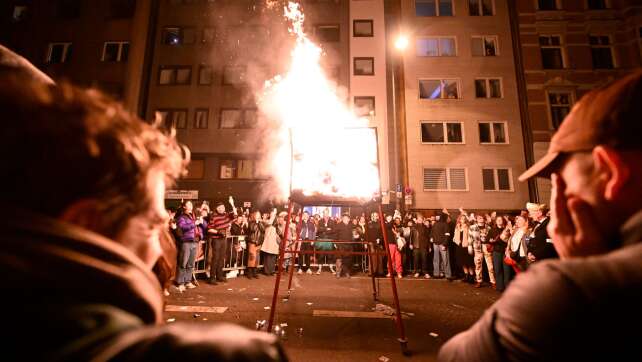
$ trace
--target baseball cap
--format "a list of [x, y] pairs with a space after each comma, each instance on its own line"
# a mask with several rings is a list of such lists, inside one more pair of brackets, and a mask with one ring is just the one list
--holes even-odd
[[578, 101], [564, 120], [552, 138], [547, 153], [518, 178], [522, 182], [535, 176], [548, 177], [554, 171], [561, 155], [576, 152], [587, 152], [599, 145], [605, 145], [620, 149], [642, 149], [642, 143], [640, 135], [642, 131], [642, 123], [637, 120], [642, 111], [642, 72], [636, 72], [606, 86], [594, 90], [586, 94]]

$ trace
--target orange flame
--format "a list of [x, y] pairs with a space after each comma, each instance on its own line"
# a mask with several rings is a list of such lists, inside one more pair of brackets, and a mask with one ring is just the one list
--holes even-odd
[[277, 123], [276, 129], [278, 139], [277, 149], [271, 152], [269, 161], [282, 196], [287, 197], [291, 189], [300, 190], [306, 195], [323, 195], [367, 199], [380, 192], [376, 134], [374, 129], [368, 128], [368, 120], [356, 116], [337, 95], [334, 84], [327, 79], [319, 62], [323, 50], [308, 39], [303, 30], [304, 16], [297, 3], [290, 2], [284, 9], [284, 16], [291, 21], [290, 33], [296, 36], [295, 46], [291, 54], [291, 65], [287, 74], [267, 81], [259, 98], [259, 105], [266, 116]]

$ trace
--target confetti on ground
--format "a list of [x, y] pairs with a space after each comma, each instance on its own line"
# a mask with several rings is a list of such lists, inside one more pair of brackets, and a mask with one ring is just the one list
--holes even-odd
[[231, 288], [226, 289], [229, 291], [233, 291], [233, 289]]
[[206, 321], [208, 320], [208, 318], [204, 318], [201, 320]]
[[254, 298], [251, 300], [256, 301], [260, 300], [258, 299], [260, 298]]
[[270, 310], [270, 308], [271, 307], [268, 306], [264, 307], [264, 310]]
[[166, 322], [170, 323], [175, 322], [176, 319], [174, 318], [170, 318], [166, 320], [168, 321]]
[[382, 362], [387, 362], [391, 360], [388, 357], [384, 356], [380, 356], [378, 360]]
[[280, 326], [282, 327], [286, 327], [289, 325], [286, 323], [281, 323]]
[[309, 306], [314, 305], [312, 304], [314, 303], [310, 302], [305, 303]]
[[433, 332], [429, 333], [429, 335], [435, 338], [439, 337], [438, 336], [438, 334]]

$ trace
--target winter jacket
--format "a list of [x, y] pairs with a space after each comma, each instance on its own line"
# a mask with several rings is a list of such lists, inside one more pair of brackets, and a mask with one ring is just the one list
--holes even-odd
[[[3, 360], [10, 361], [19, 360], [104, 361], [108, 360], [179, 361], [209, 360], [214, 361], [272, 361], [286, 359], [275, 337], [266, 333], [253, 331], [231, 324], [164, 323], [163, 310], [164, 304], [158, 279], [141, 259], [120, 243], [83, 228], [41, 215], [28, 212], [18, 212], [12, 208], [10, 213], [5, 212], [0, 217], [0, 226], [3, 231], [0, 235], [0, 272], [6, 282], [3, 292], [12, 297], [0, 299], [0, 308], [12, 312], [3, 314]], [[37, 341], [37, 347], [25, 348], [27, 341]]]
[[459, 246], [466, 248], [468, 247], [469, 243], [469, 229], [468, 225], [464, 224], [463, 226], [458, 224], [455, 228], [453, 238], [453, 242]]
[[302, 240], [315, 240], [316, 238], [316, 228], [314, 223], [312, 220], [308, 220], [308, 222], [301, 222], [299, 225], [300, 229], [299, 232], [299, 238]]
[[441, 245], [446, 246], [450, 237], [449, 226], [445, 221], [439, 219], [433, 226], [431, 230], [431, 237], [435, 245]]
[[247, 242], [252, 243], [257, 245], [261, 245], [264, 239], [265, 227], [264, 223], [260, 221], [251, 221], [248, 226], [248, 236], [246, 240]]
[[177, 228], [180, 228], [182, 230], [183, 234], [180, 241], [192, 241], [196, 240], [196, 228], [195, 221], [192, 215], [183, 214], [179, 216], [177, 223]]
[[417, 224], [412, 227], [411, 233], [411, 238], [412, 244], [414, 249], [423, 250], [428, 250], [430, 241], [430, 230], [425, 225], [421, 224]]
[[264, 239], [261, 247], [261, 251], [271, 254], [275, 255], [279, 255], [280, 245], [280, 238], [277, 232], [277, 229], [275, 225], [268, 225], [265, 229]]
[[545, 259], [554, 258], [558, 258], [557, 253], [552, 242], [551, 242], [547, 231], [547, 227], [549, 222], [549, 217], [534, 226], [528, 245], [528, 251], [534, 255], [537, 261]]

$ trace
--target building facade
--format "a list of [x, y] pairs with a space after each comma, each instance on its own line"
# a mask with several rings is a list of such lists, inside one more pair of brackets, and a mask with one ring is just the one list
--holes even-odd
[[411, 39], [402, 54], [390, 55], [403, 64], [402, 71], [405, 115], [401, 114], [400, 132], [405, 135], [400, 142], [406, 153], [399, 160], [407, 171], [400, 179], [412, 189], [413, 199], [412, 209], [452, 209], [513, 210], [523, 208], [528, 200], [528, 185], [519, 183], [516, 178], [526, 168], [514, 53], [508, 5], [506, 0], [401, 0], [397, 31]]
[[[530, 123], [533, 154], [536, 160], [545, 154], [551, 137], [573, 105], [581, 96], [594, 88], [619, 78], [641, 68], [642, 36], [642, 2], [635, 0], [531, 0], [515, 2], [519, 24], [519, 36], [526, 92], [527, 114]], [[550, 198], [550, 181], [537, 179], [537, 198], [546, 203]]]

